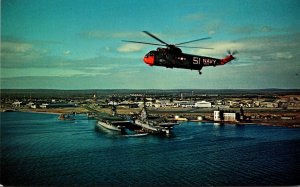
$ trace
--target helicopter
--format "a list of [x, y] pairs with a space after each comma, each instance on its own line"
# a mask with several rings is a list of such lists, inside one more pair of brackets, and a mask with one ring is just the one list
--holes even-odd
[[206, 40], [212, 37], [206, 37], [176, 44], [169, 44], [160, 39], [154, 35], [147, 31], [142, 31], [146, 34], [151, 37], [160, 42], [161, 43], [153, 43], [136, 41], [128, 40], [121, 40], [124, 42], [152, 45], [159, 46], [166, 46], [165, 48], [159, 47], [155, 50], [150, 51], [144, 56], [143, 61], [150, 66], [162, 66], [168, 68], [177, 68], [194, 70], [198, 70], [199, 74], [202, 74], [201, 69], [206, 66], [216, 66], [223, 65], [235, 59], [234, 55], [237, 54], [237, 50], [232, 52], [228, 49], [228, 55], [221, 59], [214, 58], [183, 53], [180, 47], [191, 48], [212, 49], [214, 48], [198, 47], [184, 46], [182, 45], [198, 41]]

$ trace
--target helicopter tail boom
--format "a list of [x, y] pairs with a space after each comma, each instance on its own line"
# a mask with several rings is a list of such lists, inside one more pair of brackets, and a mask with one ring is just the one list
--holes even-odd
[[221, 58], [220, 65], [223, 65], [235, 59], [235, 57], [231, 54], [229, 54], [229, 55], [222, 59]]

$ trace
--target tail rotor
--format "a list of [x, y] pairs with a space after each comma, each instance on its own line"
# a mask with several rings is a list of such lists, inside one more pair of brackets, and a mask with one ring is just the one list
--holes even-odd
[[232, 50], [227, 50], [227, 54], [225, 58], [221, 59], [221, 65], [223, 65], [227, 63], [229, 63], [233, 60], [237, 60], [237, 59], [234, 55], [238, 54], [238, 51], [237, 50], [231, 51]]
[[234, 50], [232, 51], [228, 49], [227, 52], [227, 56], [232, 58], [234, 60], [238, 60], [237, 57], [234, 56], [239, 53], [237, 50]]

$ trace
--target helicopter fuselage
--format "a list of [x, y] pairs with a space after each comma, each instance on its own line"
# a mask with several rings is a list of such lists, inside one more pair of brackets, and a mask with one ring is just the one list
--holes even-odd
[[163, 66], [169, 68], [179, 68], [195, 70], [199, 70], [199, 74], [201, 69], [205, 66], [214, 66], [223, 65], [235, 58], [231, 55], [229, 55], [222, 59], [212, 58], [210, 57], [194, 55], [190, 54], [182, 53], [180, 49], [175, 47], [176, 48], [169, 49], [171, 48], [159, 48], [155, 51], [151, 51], [145, 55], [144, 60], [145, 63], [151, 66]]
[[233, 55], [237, 53], [237, 51], [232, 52], [228, 51], [228, 55], [225, 58], [221, 59], [214, 58], [183, 53], [179, 47], [194, 48], [209, 49], [213, 48], [201, 47], [184, 46], [184, 44], [210, 39], [210, 37], [206, 37], [198, 39], [180, 43], [174, 44], [169, 44], [160, 39], [156, 36], [147, 31], [142, 31], [146, 34], [151, 37], [160, 42], [161, 43], [154, 43], [137, 41], [127, 40], [122, 40], [125, 42], [129, 42], [134, 43], [151, 45], [160, 46], [166, 46], [166, 48], [160, 48], [160, 47], [155, 50], [148, 52], [144, 57], [144, 62], [151, 66], [161, 66], [169, 68], [181, 68], [185, 69], [198, 70], [201, 75], [201, 69], [205, 66], [216, 66], [223, 65], [236, 58]]

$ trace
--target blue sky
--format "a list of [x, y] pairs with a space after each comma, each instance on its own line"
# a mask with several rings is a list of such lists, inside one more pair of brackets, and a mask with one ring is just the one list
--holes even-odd
[[[296, 0], [229, 0], [225, 1], [197, 0], [163, 0], [153, 1], [131, 0], [125, 1], [89, 0], [1, 0], [1, 88], [92, 89], [232, 89], [239, 88], [243, 89], [270, 88], [300, 88], [300, 15], [299, 11], [300, 1]], [[157, 42], [143, 33], [145, 29], [169, 43], [178, 43], [209, 36], [213, 38], [190, 45], [214, 48], [213, 50], [195, 49], [181, 49], [186, 53], [222, 58], [226, 55], [228, 49], [239, 51], [238, 60], [224, 66], [203, 68], [201, 77], [197, 71], [178, 69], [169, 69], [162, 67], [150, 67], [143, 63], [142, 59], [145, 54], [157, 47], [138, 44], [121, 42], [124, 40], [132, 40], [150, 42]]]

